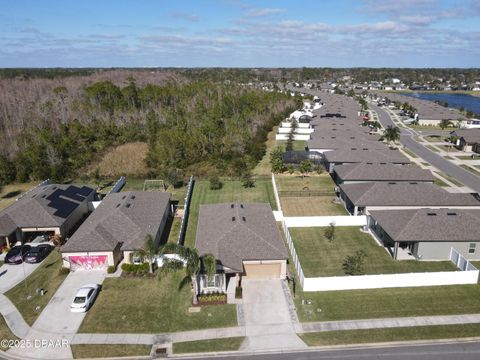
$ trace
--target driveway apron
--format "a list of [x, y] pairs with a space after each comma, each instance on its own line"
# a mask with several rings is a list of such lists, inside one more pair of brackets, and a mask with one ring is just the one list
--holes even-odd
[[306, 348], [306, 346], [296, 334], [295, 329], [295, 320], [290, 311], [288, 297], [290, 295], [287, 288], [282, 286], [282, 280], [275, 279], [269, 280], [251, 280], [245, 279], [242, 281], [243, 293], [243, 304], [244, 318], [246, 330], [246, 337], [245, 341], [242, 345], [241, 350], [293, 349]]

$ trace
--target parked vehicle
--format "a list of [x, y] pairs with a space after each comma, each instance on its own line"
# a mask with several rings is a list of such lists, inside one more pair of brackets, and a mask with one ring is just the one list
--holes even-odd
[[80, 288], [77, 292], [69, 309], [73, 312], [86, 312], [92, 305], [95, 299], [99, 292], [100, 286], [97, 284], [87, 284]]
[[49, 240], [48, 236], [44, 235], [40, 235], [36, 237], [30, 242], [29, 243], [30, 246], [36, 246], [43, 243], [48, 242]]
[[6, 254], [5, 259], [5, 263], [10, 264], [20, 264], [23, 262], [26, 255], [31, 248], [30, 246], [25, 244], [26, 245], [19, 245], [12, 247], [10, 251]]
[[48, 244], [41, 244], [39, 245], [31, 248], [25, 256], [24, 261], [28, 263], [38, 263], [44, 260], [50, 253], [53, 249], [53, 246], [52, 246]]

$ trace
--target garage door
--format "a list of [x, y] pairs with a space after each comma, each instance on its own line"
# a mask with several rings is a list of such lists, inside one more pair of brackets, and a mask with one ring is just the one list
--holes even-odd
[[107, 269], [108, 265], [108, 259], [107, 255], [87, 255], [83, 256], [69, 256], [70, 265], [71, 271], [82, 270], [103, 270]]
[[280, 278], [281, 272], [281, 263], [268, 263], [264, 264], [244, 264], [245, 271], [246, 273], [246, 277], [250, 279], [276, 279]]

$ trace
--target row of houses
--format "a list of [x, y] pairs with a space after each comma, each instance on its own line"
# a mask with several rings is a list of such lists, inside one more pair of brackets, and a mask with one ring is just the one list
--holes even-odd
[[[327, 102], [316, 114], [311, 124], [315, 130], [307, 144], [308, 151], [319, 155], [323, 164], [337, 185], [335, 189], [338, 199], [352, 216], [367, 216], [368, 227], [373, 235], [389, 250], [395, 259], [406, 258], [421, 260], [447, 260], [453, 247], [468, 259], [480, 259], [480, 198], [478, 194], [467, 194], [451, 193], [433, 183], [434, 177], [432, 173], [413, 164], [398, 150], [390, 148], [380, 140], [379, 134], [371, 134], [368, 128], [360, 125], [362, 120], [355, 113], [357, 104], [345, 96], [329, 95], [342, 98], [344, 109], [337, 109], [338, 100], [332, 106]], [[477, 139], [472, 142], [471, 133], [465, 134], [460, 130], [458, 134], [459, 142], [468, 146], [478, 146]], [[340, 112], [343, 117], [326, 117], [321, 115], [333, 111]]]

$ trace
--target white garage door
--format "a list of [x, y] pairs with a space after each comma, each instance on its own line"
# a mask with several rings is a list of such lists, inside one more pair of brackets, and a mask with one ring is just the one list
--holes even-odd
[[244, 266], [247, 279], [276, 279], [280, 278], [281, 274], [281, 263], [270, 263], [248, 264], [245, 263]]

